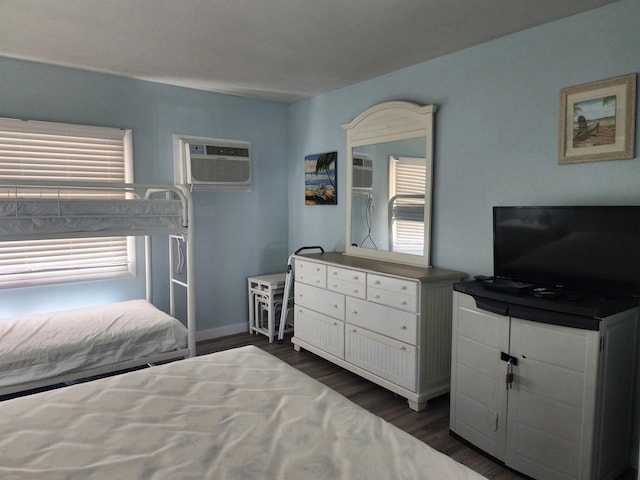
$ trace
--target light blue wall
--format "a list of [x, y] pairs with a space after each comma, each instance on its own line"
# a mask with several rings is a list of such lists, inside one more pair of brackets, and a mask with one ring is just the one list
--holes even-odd
[[[286, 169], [287, 107], [281, 104], [197, 91], [106, 75], [0, 58], [0, 116], [51, 121], [133, 128], [135, 181], [147, 183], [174, 183], [173, 134], [247, 140], [252, 143], [254, 185], [252, 192], [195, 192], [198, 331], [247, 322], [246, 276], [283, 271], [286, 267], [288, 252], [287, 242], [288, 220], [286, 215], [288, 198]], [[0, 317], [23, 312], [53, 310], [126, 299], [144, 297], [144, 278], [143, 259], [141, 255], [139, 273], [136, 279], [113, 282], [90, 282], [68, 286], [46, 287], [0, 291]], [[164, 309], [168, 309], [167, 242], [164, 238], [154, 239], [154, 301]]]
[[[640, 1], [624, 0], [603, 8], [522, 32], [334, 92], [292, 105], [289, 111], [289, 151], [290, 175], [289, 246], [291, 250], [303, 245], [318, 244], [329, 250], [344, 250], [345, 221], [346, 136], [341, 126], [372, 105], [388, 100], [408, 100], [423, 104], [436, 104], [439, 108], [435, 116], [435, 141], [432, 263], [437, 267], [457, 269], [473, 274], [490, 274], [492, 270], [492, 205], [516, 204], [640, 204], [640, 163], [638, 159], [565, 165], [557, 165], [559, 109], [559, 93], [562, 88], [640, 71]], [[303, 157], [309, 153], [338, 150], [338, 206], [303, 206]]]

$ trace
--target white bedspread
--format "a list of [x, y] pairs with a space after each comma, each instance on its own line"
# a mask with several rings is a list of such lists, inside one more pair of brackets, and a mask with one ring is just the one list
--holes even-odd
[[0, 403], [0, 476], [3, 480], [34, 479], [177, 479], [289, 479], [298, 480], [333, 479], [356, 480], [409, 479], [459, 480], [483, 478], [383, 420], [369, 413], [320, 383], [255, 347], [245, 347], [185, 360]]
[[49, 378], [63, 374], [116, 363], [153, 354], [186, 348], [187, 342], [187, 330], [179, 321], [163, 312], [144, 300], [134, 300], [66, 311], [17, 317], [9, 319], [0, 319], [0, 387]]

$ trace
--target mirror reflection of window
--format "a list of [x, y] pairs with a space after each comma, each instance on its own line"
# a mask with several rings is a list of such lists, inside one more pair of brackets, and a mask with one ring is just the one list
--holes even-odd
[[389, 156], [389, 197], [388, 208], [389, 230], [389, 242], [391, 251], [395, 252], [419, 255], [424, 251], [424, 216], [427, 167], [425, 158]]

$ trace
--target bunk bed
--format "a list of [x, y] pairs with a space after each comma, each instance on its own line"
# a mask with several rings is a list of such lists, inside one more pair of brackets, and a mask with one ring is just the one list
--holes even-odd
[[481, 480], [480, 475], [357, 405], [324, 385], [255, 346], [248, 346], [197, 357], [3, 402], [0, 409], [2, 436], [0, 440], [0, 479], [15, 480], [38, 478], [99, 480], [116, 478], [195, 479], [370, 479]]
[[[0, 397], [37, 388], [115, 372], [151, 364], [195, 355], [195, 311], [193, 217], [190, 192], [184, 185], [118, 184], [93, 182], [82, 185], [77, 183], [59, 184], [26, 181], [12, 184], [0, 183], [0, 241], [120, 236], [145, 236], [145, 260], [146, 299], [121, 302], [102, 306], [0, 319]], [[169, 260], [170, 310], [168, 314], [153, 306], [151, 238], [155, 234], [169, 237]], [[176, 317], [176, 288], [186, 288], [186, 328]]]

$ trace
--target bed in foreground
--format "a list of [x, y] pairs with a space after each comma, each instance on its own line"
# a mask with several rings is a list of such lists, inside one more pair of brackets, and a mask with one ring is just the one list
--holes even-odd
[[249, 346], [184, 360], [0, 403], [0, 478], [7, 480], [42, 478], [53, 479], [272, 479], [417, 479], [456, 480], [485, 478], [351, 402], [332, 390], [258, 348]]

